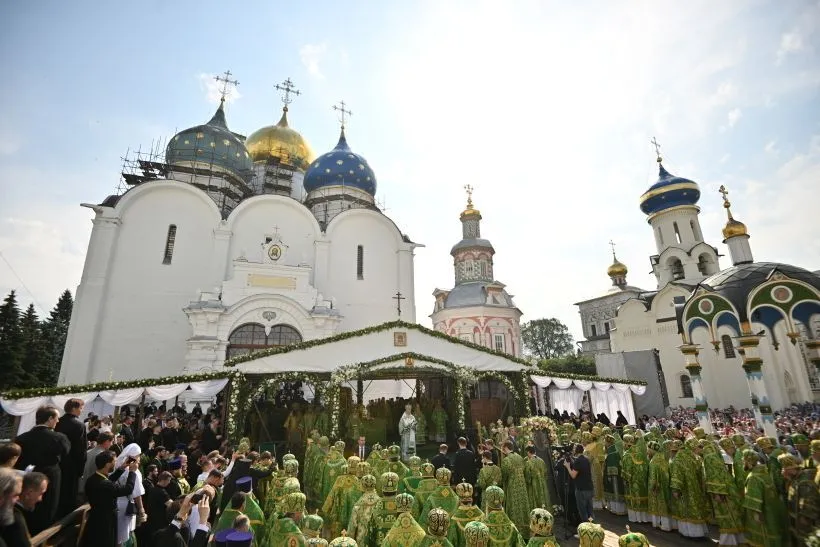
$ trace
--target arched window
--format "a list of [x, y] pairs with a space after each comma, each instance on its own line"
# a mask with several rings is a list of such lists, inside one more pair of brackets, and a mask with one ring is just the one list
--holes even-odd
[[693, 398], [693, 394], [691, 384], [691, 380], [689, 376], [683, 373], [680, 377], [681, 393], [681, 398]]
[[300, 333], [295, 329], [287, 325], [277, 325], [271, 328], [269, 334], [265, 333], [264, 325], [249, 322], [236, 328], [229, 337], [229, 343], [226, 354], [226, 360], [237, 356], [247, 354], [267, 348], [293, 344], [303, 341]]
[[679, 244], [683, 241], [682, 240], [679, 228], [677, 222], [673, 222], [673, 226], [676, 239], [678, 244]]
[[712, 272], [712, 260], [705, 252], [699, 256], [698, 263], [698, 269], [702, 275], [710, 275]]
[[660, 226], [657, 227], [657, 233], [659, 242], [662, 246], [664, 244], [664, 240], [662, 231]]
[[721, 339], [723, 346], [724, 354], [725, 358], [735, 358], [736, 356], [731, 337], [728, 335], [722, 335]]
[[679, 280], [685, 277], [684, 271], [682, 263], [679, 258], [672, 257], [669, 261], [669, 266], [671, 270], [673, 280]]
[[701, 241], [702, 237], [700, 233], [697, 225], [694, 219], [690, 220], [690, 227], [693, 235], [696, 241]]

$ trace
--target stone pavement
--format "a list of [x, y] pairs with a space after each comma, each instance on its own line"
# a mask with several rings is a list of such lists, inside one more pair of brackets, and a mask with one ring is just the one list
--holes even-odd
[[[709, 547], [717, 543], [719, 535], [716, 527], [710, 527], [710, 540], [696, 541], [687, 539], [680, 536], [675, 532], [665, 532], [653, 529], [651, 524], [634, 524], [629, 526], [632, 532], [640, 532], [647, 536], [652, 546], [663, 547], [681, 546], [692, 547]], [[626, 532], [627, 518], [613, 515], [606, 511], [596, 511], [596, 522], [604, 527], [606, 532], [605, 547], [618, 547], [618, 538]], [[566, 540], [561, 529], [563, 522], [559, 517], [556, 521], [556, 536], [562, 547], [576, 547], [580, 544], [572, 535]]]

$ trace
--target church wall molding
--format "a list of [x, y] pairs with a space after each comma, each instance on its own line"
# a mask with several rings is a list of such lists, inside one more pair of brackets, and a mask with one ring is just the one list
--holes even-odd
[[142, 198], [153, 193], [165, 190], [177, 191], [181, 193], [190, 195], [205, 203], [212, 214], [213, 226], [219, 226], [222, 220], [222, 217], [216, 203], [205, 193], [190, 184], [173, 180], [167, 180], [164, 179], [145, 182], [131, 189], [120, 197], [114, 208], [115, 214], [121, 218], [124, 216], [125, 211], [133, 207], [132, 203], [136, 203]]

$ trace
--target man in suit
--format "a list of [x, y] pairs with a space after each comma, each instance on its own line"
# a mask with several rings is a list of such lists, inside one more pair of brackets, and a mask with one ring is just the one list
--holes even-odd
[[434, 456], [430, 461], [434, 466], [436, 470], [442, 467], [450, 468], [450, 460], [447, 454], [449, 449], [447, 444], [441, 444], [439, 447], [439, 453]]
[[370, 455], [371, 449], [366, 443], [366, 437], [362, 435], [358, 437], [357, 445], [354, 449], [353, 455], [358, 456], [361, 461], [366, 461], [367, 457]]
[[458, 441], [459, 448], [455, 455], [452, 477], [453, 484], [457, 484], [463, 481], [474, 485], [477, 478], [477, 469], [476, 465], [475, 454], [467, 448], [467, 439], [459, 436]]
[[162, 445], [171, 450], [175, 448], [179, 442], [176, 419], [172, 417], [166, 421], [166, 426], [161, 430], [160, 434]]
[[169, 525], [155, 533], [153, 537], [155, 547], [202, 547], [206, 547], [210, 531], [207, 519], [210, 512], [210, 499], [206, 494], [196, 507], [200, 517], [198, 526], [190, 541], [186, 541], [189, 533], [185, 524], [191, 512], [192, 506], [191, 499], [193, 495], [187, 495], [180, 504], [174, 503], [168, 509], [178, 509], [170, 514], [174, 515]]
[[28, 527], [27, 518], [31, 515], [37, 504], [41, 502], [44, 495], [48, 488], [48, 479], [44, 474], [37, 472], [31, 472], [23, 475], [21, 492], [18, 500], [14, 507], [14, 514], [15, 522], [19, 523], [19, 536], [16, 542], [11, 542], [10, 545], [19, 545], [22, 547], [30, 547], [30, 535], [28, 531]]
[[[79, 547], [115, 547], [117, 539], [117, 498], [127, 496], [133, 492], [139, 464], [138, 460], [131, 458], [125, 459], [121, 468], [112, 474], [115, 463], [115, 455], [110, 450], [98, 454], [95, 458], [97, 472], [86, 481], [85, 492], [90, 507], [84, 533], [79, 543]], [[117, 484], [117, 480], [127, 468], [129, 472], [124, 485]]]
[[513, 448], [513, 452], [519, 453], [519, 447], [517, 443], [518, 436], [518, 432], [517, 428], [513, 427], [514, 428], [510, 428], [508, 440], [512, 443]]
[[34, 470], [45, 474], [49, 482], [49, 487], [42, 502], [37, 505], [29, 521], [29, 532], [34, 536], [55, 522], [60, 495], [61, 483], [61, 460], [68, 457], [71, 445], [65, 434], [54, 431], [59, 419], [59, 411], [54, 406], [44, 406], [37, 410], [35, 416], [36, 425], [29, 431], [18, 436], [15, 441], [21, 448], [21, 455], [16, 464], [17, 469], [24, 470], [30, 465], [34, 465]]
[[125, 447], [137, 441], [135, 435], [133, 428], [134, 419], [131, 415], [127, 415], [122, 419], [122, 423], [120, 427], [120, 432], [123, 437], [123, 443]]
[[86, 429], [79, 417], [83, 410], [85, 402], [81, 399], [71, 398], [64, 405], [65, 414], [61, 417], [54, 430], [67, 436], [70, 443], [69, 456], [60, 460], [61, 475], [60, 495], [56, 517], [59, 519], [73, 511], [78, 505], [78, 493], [79, 481], [84, 471], [87, 451]]
[[206, 455], [211, 452], [219, 449], [222, 441], [222, 436], [219, 429], [220, 424], [219, 419], [215, 418], [204, 428], [200, 445], [201, 452]]
[[98, 435], [96, 446], [88, 450], [86, 454], [86, 461], [82, 475], [79, 484], [79, 493], [84, 496], [84, 491], [85, 481], [96, 472], [95, 456], [104, 451], [110, 450], [114, 440], [114, 435], [110, 432], [103, 432]]

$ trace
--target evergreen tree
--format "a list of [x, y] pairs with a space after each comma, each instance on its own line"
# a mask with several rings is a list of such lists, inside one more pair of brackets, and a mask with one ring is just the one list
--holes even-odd
[[21, 336], [23, 341], [22, 358], [21, 363], [26, 376], [25, 381], [27, 387], [37, 387], [43, 385], [42, 372], [46, 364], [46, 353], [44, 349], [42, 331], [41, 325], [33, 304], [30, 304], [20, 321]]
[[15, 291], [12, 290], [7, 296], [0, 307], [0, 390], [24, 387], [26, 383], [26, 375], [22, 365], [24, 353], [24, 346], [20, 321], [20, 314]]
[[73, 298], [70, 290], [65, 290], [52, 310], [49, 317], [42, 325], [42, 340], [45, 354], [42, 367], [38, 376], [39, 380], [46, 386], [56, 386], [59, 375], [73, 306]]

